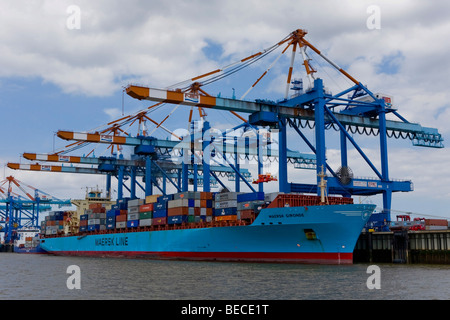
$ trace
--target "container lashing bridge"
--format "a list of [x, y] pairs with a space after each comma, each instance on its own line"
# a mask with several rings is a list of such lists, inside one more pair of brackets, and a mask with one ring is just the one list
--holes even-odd
[[[136, 176], [142, 175], [145, 186], [140, 186], [146, 195], [152, 194], [154, 185], [164, 193], [167, 180], [179, 191], [187, 191], [191, 180], [196, 192], [200, 180], [204, 191], [210, 191], [215, 182], [225, 186], [220, 180], [219, 175], [235, 181], [235, 190], [240, 191], [242, 181], [250, 191], [256, 191], [252, 185], [249, 173], [241, 169], [238, 160], [240, 156], [257, 158], [258, 176], [263, 175], [263, 159], [273, 157], [278, 159], [277, 181], [280, 193], [299, 192], [320, 194], [320, 177], [325, 170], [327, 193], [346, 196], [382, 194], [384, 213], [390, 213], [392, 192], [408, 192], [414, 189], [410, 180], [391, 180], [389, 173], [387, 138], [411, 139], [413, 146], [443, 148], [443, 139], [437, 129], [424, 127], [408, 121], [397, 112], [389, 96], [374, 93], [354, 77], [341, 68], [305, 39], [307, 31], [299, 29], [291, 33], [274, 45], [226, 66], [162, 89], [133, 85], [126, 86], [126, 93], [133, 98], [157, 103], [133, 115], [128, 115], [107, 124], [107, 128], [103, 131], [83, 132], [60, 131], [56, 134], [62, 139], [75, 141], [62, 152], [48, 155], [24, 154], [25, 158], [35, 161], [70, 162], [70, 166], [7, 164], [12, 169], [107, 174], [110, 188], [110, 176], [117, 177], [119, 185], [118, 198], [123, 196], [121, 189], [126, 175], [131, 178], [130, 192], [133, 199], [135, 192]], [[238, 72], [278, 50], [282, 50], [270, 65], [239, 99], [215, 97], [204, 91], [205, 86]], [[243, 100], [270, 71], [283, 55], [291, 52], [284, 97], [277, 101], [259, 99], [252, 101]], [[254, 139], [213, 135], [206, 120], [207, 110], [222, 110], [230, 113], [242, 121], [242, 125], [234, 127], [256, 132]], [[329, 93], [311, 62], [313, 56], [324, 61], [350, 82], [351, 86], [336, 94]], [[181, 106], [190, 107], [188, 123], [190, 134], [180, 137], [167, 127], [168, 118]], [[340, 168], [332, 168], [327, 161], [325, 132], [331, 129], [339, 131]], [[91, 143], [110, 145], [112, 156], [100, 158], [90, 157], [71, 157], [64, 154]], [[378, 136], [381, 168], [377, 167], [354, 138], [355, 134]], [[350, 146], [355, 149], [374, 174], [374, 178], [358, 178], [353, 176], [349, 163], [348, 150]], [[315, 169], [317, 174], [317, 184], [288, 182], [288, 163], [294, 164], [294, 168]], [[305, 144], [309, 153], [301, 153], [287, 149], [287, 129], [292, 129]], [[303, 91], [303, 80], [293, 79], [294, 63], [298, 52], [304, 69], [307, 89]], [[149, 116], [149, 112], [168, 105], [175, 106], [162, 121], [156, 121]], [[278, 130], [277, 149], [259, 134], [262, 127], [269, 127], [273, 133]], [[120, 146], [134, 146], [134, 153], [131, 160], [121, 159]], [[197, 108], [202, 126], [200, 131], [192, 129], [194, 108]], [[159, 128], [171, 135], [172, 140], [160, 140], [151, 136]], [[124, 126], [138, 125], [138, 134], [133, 137]], [[85, 163], [98, 166], [95, 168], [76, 168], [74, 163]], [[218, 154], [223, 162], [216, 166], [210, 163]], [[145, 124], [149, 120], [155, 127], [150, 133]], [[174, 162], [170, 155], [176, 152], [179, 161]], [[264, 178], [258, 185], [258, 191], [263, 191]], [[307, 130], [312, 130], [313, 139], [308, 139]], [[119, 155], [112, 154], [115, 145]], [[394, 120], [386, 119], [389, 113]]]

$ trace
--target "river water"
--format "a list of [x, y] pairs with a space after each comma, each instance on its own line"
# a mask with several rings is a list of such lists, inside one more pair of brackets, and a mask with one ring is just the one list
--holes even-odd
[[[322, 265], [269, 264], [171, 261], [107, 258], [63, 257], [48, 255], [32, 255], [12, 253], [0, 253], [1, 283], [0, 300], [94, 300], [98, 299], [143, 300], [268, 300], [338, 300], [342, 299], [371, 300], [446, 300], [450, 298], [450, 265], [412, 265], [378, 264], [379, 270], [377, 279], [369, 282], [379, 284], [379, 289], [369, 289], [368, 280], [374, 273], [368, 270], [369, 264], [358, 264], [342, 266]], [[69, 266], [78, 266], [76, 272], [68, 270]]]

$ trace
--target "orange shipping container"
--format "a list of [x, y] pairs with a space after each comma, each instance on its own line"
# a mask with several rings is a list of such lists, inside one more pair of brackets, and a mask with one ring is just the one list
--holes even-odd
[[203, 200], [212, 200], [212, 193], [210, 192], [200, 192], [200, 199]]
[[169, 208], [168, 211], [168, 216], [186, 215], [190, 214], [189, 213], [189, 208], [187, 207], [176, 207], [174, 208]]
[[215, 217], [215, 220], [218, 221], [236, 221], [237, 219], [237, 215], [227, 215], [223, 216], [219, 216]]
[[148, 203], [150, 204], [145, 204], [140, 206], [139, 208], [139, 212], [146, 212], [153, 211], [153, 203]]
[[116, 216], [116, 222], [122, 222], [127, 221], [127, 216], [126, 214], [124, 215], [120, 215]]

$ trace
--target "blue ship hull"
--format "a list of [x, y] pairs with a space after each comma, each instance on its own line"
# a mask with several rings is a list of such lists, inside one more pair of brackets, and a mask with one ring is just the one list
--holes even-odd
[[350, 204], [346, 205], [335, 205], [300, 207], [290, 207], [263, 209], [251, 225], [239, 226], [197, 228], [188, 228], [172, 230], [90, 234], [82, 236], [64, 236], [41, 240], [41, 246], [45, 251], [59, 255], [147, 258], [160, 259], [176, 259], [199, 260], [277, 262], [339, 264], [351, 264], [353, 259], [353, 251], [360, 232], [374, 210], [376, 205], [362, 204]]
[[48, 253], [40, 246], [34, 247], [23, 247], [23, 248], [15, 246], [14, 248], [14, 252], [17, 253], [36, 254], [44, 254]]

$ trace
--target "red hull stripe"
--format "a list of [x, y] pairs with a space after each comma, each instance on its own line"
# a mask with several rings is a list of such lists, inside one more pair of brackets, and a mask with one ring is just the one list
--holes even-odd
[[353, 253], [298, 253], [242, 252], [156, 252], [124, 251], [56, 251], [52, 254], [61, 255], [83, 256], [104, 257], [116, 257], [139, 258], [162, 259], [200, 260], [211, 261], [211, 260], [226, 261], [273, 262], [300, 263], [313, 263], [336, 264], [353, 264]]

